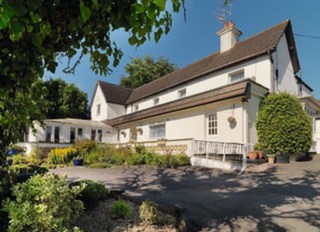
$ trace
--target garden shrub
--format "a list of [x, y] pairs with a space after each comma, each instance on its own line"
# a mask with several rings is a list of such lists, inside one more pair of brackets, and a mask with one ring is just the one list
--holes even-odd
[[119, 199], [112, 205], [111, 212], [113, 218], [120, 218], [125, 219], [131, 217], [132, 213], [132, 209], [130, 205], [125, 201], [121, 199]]
[[174, 155], [174, 159], [176, 160], [178, 166], [187, 166], [191, 165], [190, 157], [185, 154], [176, 154], [178, 155]]
[[33, 148], [29, 156], [29, 159], [30, 163], [37, 165], [39, 165], [45, 162], [46, 158], [47, 158], [47, 154], [45, 154], [38, 146], [34, 148]]
[[97, 163], [92, 163], [87, 166], [90, 168], [108, 168], [112, 166], [113, 165], [107, 162], [95, 162]]
[[262, 149], [271, 154], [290, 154], [294, 153], [305, 152], [310, 149], [312, 141], [312, 126], [310, 117], [305, 113], [298, 98], [286, 93], [279, 93], [277, 94], [271, 94], [264, 99], [261, 103], [257, 118], [257, 127], [259, 143]]
[[51, 164], [69, 164], [72, 159], [77, 156], [77, 151], [75, 148], [71, 147], [66, 147], [68, 148], [56, 148], [50, 151], [49, 155], [48, 156], [48, 163]]
[[29, 161], [29, 157], [23, 154], [19, 154], [12, 156], [13, 164], [13, 165], [22, 164], [27, 164], [31, 161]]
[[21, 165], [16, 165], [10, 166], [10, 169], [12, 173], [17, 174], [23, 174], [30, 173], [35, 175], [38, 174], [43, 174], [48, 172], [48, 169], [44, 167], [35, 165], [31, 165], [19, 164]]
[[69, 186], [80, 186], [85, 185], [84, 189], [83, 189], [77, 197], [77, 199], [81, 200], [84, 204], [85, 209], [88, 210], [92, 209], [101, 201], [107, 198], [109, 193], [108, 189], [102, 184], [91, 180], [82, 180], [73, 183]]
[[98, 147], [97, 143], [95, 141], [89, 140], [83, 140], [79, 141], [76, 141], [75, 145], [74, 143], [74, 148], [76, 149], [79, 155], [83, 157], [87, 154], [97, 149]]
[[145, 201], [144, 200], [139, 208], [139, 214], [140, 218], [144, 223], [149, 224], [155, 224], [157, 223], [158, 213], [157, 204], [149, 200]]
[[[36, 175], [24, 183], [18, 184], [12, 188], [13, 199], [7, 198], [3, 208], [8, 214], [10, 220], [9, 231], [15, 232], [24, 231], [44, 231], [49, 232], [64, 231], [68, 231], [72, 229], [72, 225], [75, 220], [80, 214], [83, 208], [83, 203], [75, 198], [82, 190], [83, 186], [69, 187], [66, 180], [66, 176], [56, 176], [50, 173], [43, 175]], [[75, 232], [80, 230], [74, 229]]]

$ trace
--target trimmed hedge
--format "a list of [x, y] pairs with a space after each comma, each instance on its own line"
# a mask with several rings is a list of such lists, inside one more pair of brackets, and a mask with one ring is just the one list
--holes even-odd
[[299, 99], [287, 93], [280, 93], [276, 94], [269, 94], [261, 103], [257, 119], [257, 127], [259, 143], [259, 146], [270, 154], [290, 154], [294, 153], [305, 152], [310, 149], [312, 141], [312, 126], [310, 118], [303, 109]]

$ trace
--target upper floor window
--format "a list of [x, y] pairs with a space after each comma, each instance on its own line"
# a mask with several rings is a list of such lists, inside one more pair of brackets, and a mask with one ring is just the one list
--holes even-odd
[[101, 104], [97, 104], [97, 109], [96, 113], [97, 111], [97, 116], [99, 116], [101, 112]]
[[243, 79], [244, 79], [244, 70], [241, 70], [241, 71], [230, 74], [229, 73], [230, 79], [230, 81], [231, 83], [239, 81]]
[[178, 98], [181, 98], [186, 96], [186, 88], [179, 90], [178, 93]]
[[159, 103], [159, 98], [154, 98], [153, 101], [153, 105], [158, 105]]
[[139, 105], [137, 104], [138, 105], [134, 105], [134, 111], [138, 111], [139, 109]]

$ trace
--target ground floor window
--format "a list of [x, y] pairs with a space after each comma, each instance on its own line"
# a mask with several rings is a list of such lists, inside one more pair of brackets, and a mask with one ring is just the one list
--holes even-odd
[[92, 129], [91, 132], [91, 140], [94, 141], [95, 141], [96, 137], [96, 130]]
[[74, 143], [75, 141], [75, 129], [76, 128], [72, 127], [70, 129], [70, 143]]
[[83, 128], [78, 128], [77, 131], [78, 140], [82, 140], [83, 134]]
[[98, 130], [98, 141], [101, 142], [102, 142], [102, 130]]
[[46, 128], [45, 135], [45, 141], [50, 142], [51, 141], [52, 127], [51, 126], [47, 126]]
[[150, 125], [150, 138], [152, 139], [165, 138], [166, 136], [166, 124], [164, 123], [160, 123], [162, 124], [158, 124]]
[[60, 141], [60, 127], [58, 126], [56, 126], [54, 130], [54, 141], [55, 143], [59, 143]]
[[216, 135], [218, 131], [217, 128], [218, 124], [217, 123], [217, 113], [210, 113], [208, 116], [208, 134], [211, 135]]

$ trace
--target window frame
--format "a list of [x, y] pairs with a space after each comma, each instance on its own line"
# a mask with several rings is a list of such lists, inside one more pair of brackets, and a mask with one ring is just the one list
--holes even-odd
[[209, 114], [208, 112], [207, 121], [207, 132], [209, 136], [213, 136], [218, 135], [218, 117], [217, 112], [210, 112]]
[[45, 141], [47, 142], [51, 142], [52, 132], [52, 126], [46, 126], [45, 133]]
[[[245, 70], [243, 69], [227, 74], [229, 75], [229, 83], [235, 83], [240, 81], [244, 79], [245, 79]], [[242, 74], [242, 77], [240, 78], [237, 76], [239, 75]], [[234, 77], [236, 77], [236, 79], [234, 80], [231, 79]]]
[[[149, 125], [149, 138], [152, 139], [158, 139], [165, 138], [166, 136], [166, 123], [164, 122], [162, 123], [158, 123]], [[157, 131], [154, 130], [159, 130]]]
[[96, 111], [97, 109], [96, 114], [98, 116], [102, 115], [101, 114], [101, 104], [100, 103], [96, 105], [97, 107]]
[[187, 93], [187, 89], [185, 88], [181, 88], [183, 89], [178, 90], [178, 98], [182, 98], [186, 97]]
[[153, 99], [153, 104], [154, 106], [159, 105], [160, 99], [159, 101], [159, 97]]

